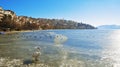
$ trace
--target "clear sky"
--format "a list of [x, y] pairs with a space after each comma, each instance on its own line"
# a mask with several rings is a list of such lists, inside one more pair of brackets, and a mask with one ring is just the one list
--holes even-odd
[[82, 21], [84, 23], [90, 24], [95, 26], [107, 24], [109, 25], [113, 24], [120, 25], [120, 0], [0, 0], [0, 6], [4, 8], [4, 9], [8, 9], [12, 10], [18, 15], [30, 16], [32, 17], [39, 18], [37, 17], [42, 18], [48, 18], [53, 19], [51, 18], [60, 19], [72, 20], [75, 21], [80, 22]]

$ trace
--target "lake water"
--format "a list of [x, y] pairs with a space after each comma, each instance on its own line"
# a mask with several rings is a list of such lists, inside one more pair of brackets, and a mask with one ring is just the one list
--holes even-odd
[[41, 49], [41, 51], [40, 62], [43, 63], [47, 64], [53, 67], [120, 67], [120, 30], [44, 30], [42, 31], [38, 31], [28, 32], [18, 33], [12, 34], [0, 35], [0, 57], [6, 57], [24, 59], [30, 59], [32, 58], [32, 54], [35, 50], [35, 47], [40, 47]]

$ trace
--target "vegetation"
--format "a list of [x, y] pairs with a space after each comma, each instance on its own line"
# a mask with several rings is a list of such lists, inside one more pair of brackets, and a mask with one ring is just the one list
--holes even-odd
[[9, 30], [18, 30], [16, 31], [23, 30], [32, 30], [47, 29], [95, 29], [95, 27], [91, 26], [92, 25], [82, 23], [78, 23], [74, 21], [61, 19], [49, 19], [39, 18], [35, 18], [24, 16], [17, 16], [13, 11], [9, 10], [3, 10], [1, 7], [0, 9], [0, 30], [4, 31]]

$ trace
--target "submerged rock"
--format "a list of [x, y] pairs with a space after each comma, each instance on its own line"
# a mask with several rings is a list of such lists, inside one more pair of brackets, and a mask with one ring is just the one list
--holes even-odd
[[20, 59], [16, 59], [4, 58], [0, 58], [0, 67], [52, 67], [42, 63], [35, 64], [30, 60], [26, 60], [24, 61]]
[[0, 32], [0, 34], [5, 34], [5, 32]]

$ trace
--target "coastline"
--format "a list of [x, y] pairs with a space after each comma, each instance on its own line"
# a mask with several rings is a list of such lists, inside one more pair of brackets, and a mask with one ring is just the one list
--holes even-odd
[[25, 32], [29, 32], [40, 31], [53, 30], [95, 30], [93, 29], [47, 29], [43, 30], [39, 29], [40, 30], [27, 30], [15, 31], [17, 30], [11, 31], [0, 31], [0, 35], [3, 34], [12, 34]]
[[1, 32], [4, 34], [12, 34], [24, 32], [34, 32], [34, 30], [23, 30], [19, 31], [0, 31]]

